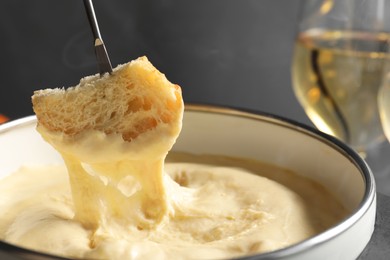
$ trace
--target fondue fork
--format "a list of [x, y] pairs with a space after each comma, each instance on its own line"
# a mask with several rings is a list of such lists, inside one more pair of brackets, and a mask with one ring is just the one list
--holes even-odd
[[94, 39], [94, 43], [95, 53], [97, 59], [99, 72], [101, 76], [105, 74], [106, 73], [112, 73], [112, 68], [110, 60], [105, 46], [100, 33], [93, 5], [92, 0], [83, 0], [85, 8], [93, 35]]

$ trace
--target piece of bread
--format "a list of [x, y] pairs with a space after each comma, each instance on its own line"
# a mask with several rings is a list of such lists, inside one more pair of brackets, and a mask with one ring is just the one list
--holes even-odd
[[[161, 124], [170, 124], [174, 125], [181, 124], [183, 110], [184, 106], [180, 87], [172, 83], [150, 63], [146, 57], [141, 57], [128, 63], [116, 67], [111, 74], [89, 76], [82, 79], [77, 86], [66, 89], [48, 89], [35, 91], [32, 97], [33, 108], [38, 120], [38, 125], [51, 132], [59, 132], [70, 138], [74, 138], [86, 131], [91, 130], [101, 131], [108, 135], [113, 134], [121, 134], [125, 141], [130, 142], [140, 135], [157, 127]], [[180, 128], [174, 134], [179, 135]]]

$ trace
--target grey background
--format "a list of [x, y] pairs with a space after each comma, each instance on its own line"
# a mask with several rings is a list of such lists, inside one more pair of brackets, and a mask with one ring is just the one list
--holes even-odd
[[[115, 1], [95, 0], [94, 4], [102, 35], [114, 66], [144, 55], [173, 82], [182, 86], [185, 102], [225, 105], [262, 111], [293, 119], [311, 125], [291, 90], [290, 75], [291, 56], [300, 0], [142, 0], [121, 0]], [[2, 0], [0, 10], [1, 89], [0, 96], [0, 112], [14, 118], [32, 114], [30, 98], [35, 89], [69, 86], [77, 84], [80, 78], [97, 72], [93, 48], [92, 37], [82, 0]]]

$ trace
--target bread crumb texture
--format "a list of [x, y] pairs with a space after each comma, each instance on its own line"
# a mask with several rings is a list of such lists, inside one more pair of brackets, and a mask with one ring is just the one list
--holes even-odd
[[47, 89], [35, 91], [32, 97], [33, 108], [38, 120], [38, 124], [45, 127], [48, 131], [61, 132], [70, 137], [74, 137], [86, 130], [95, 130], [102, 131], [108, 135], [114, 133], [121, 134], [125, 141], [130, 141], [146, 131], [156, 128], [161, 124], [173, 124], [181, 119], [181, 112], [184, 106], [180, 87], [168, 81], [166, 77], [153, 66], [146, 57], [141, 57], [128, 63], [117, 66], [112, 73], [101, 76], [97, 74], [83, 78], [77, 86], [66, 88]]

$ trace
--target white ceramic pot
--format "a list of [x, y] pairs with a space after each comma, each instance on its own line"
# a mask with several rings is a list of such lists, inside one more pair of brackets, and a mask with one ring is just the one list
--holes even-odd
[[[316, 236], [284, 249], [248, 257], [243, 259], [343, 259], [356, 259], [368, 243], [374, 229], [376, 205], [375, 185], [373, 175], [365, 162], [352, 150], [338, 140], [306, 126], [270, 115], [217, 107], [193, 105], [187, 105], [184, 117], [182, 132], [173, 149], [179, 151], [233, 156], [251, 158], [283, 167], [321, 183], [333, 193], [352, 214], [337, 225]], [[44, 164], [62, 161], [59, 155], [45, 142], [35, 130], [36, 118], [32, 116], [0, 125], [0, 179], [14, 171], [22, 164]], [[53, 257], [15, 247], [0, 241], [0, 254], [7, 254], [11, 257], [16, 254], [27, 259], [52, 259]]]

